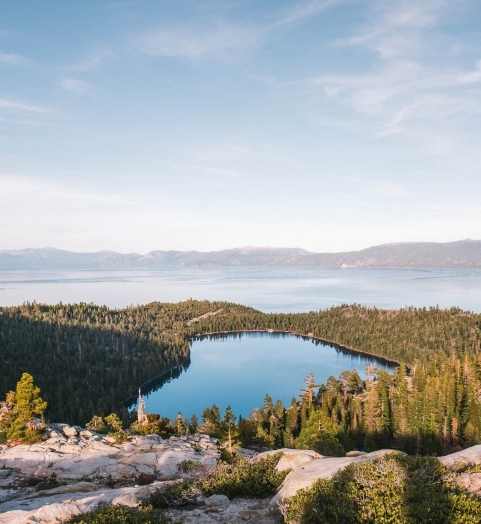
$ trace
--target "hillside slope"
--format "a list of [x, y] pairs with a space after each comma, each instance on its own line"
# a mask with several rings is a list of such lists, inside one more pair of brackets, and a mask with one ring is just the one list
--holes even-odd
[[259, 248], [249, 247], [206, 252], [192, 251], [165, 251], [157, 250], [144, 255], [134, 253], [124, 254], [107, 251], [88, 253], [79, 253], [50, 248], [0, 251], [0, 270], [28, 270], [45, 268], [58, 269], [69, 269], [121, 267], [224, 267], [263, 266], [301, 267], [412, 268], [454, 268], [481, 269], [481, 240], [462, 240], [448, 243], [420, 242], [387, 244], [367, 248], [363, 250], [337, 253], [316, 253], [297, 248]]

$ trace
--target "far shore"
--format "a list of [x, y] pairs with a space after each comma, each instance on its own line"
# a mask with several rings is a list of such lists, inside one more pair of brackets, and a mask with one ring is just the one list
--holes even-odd
[[[297, 332], [291, 331], [267, 329], [244, 329], [246, 330], [230, 331], [217, 331], [194, 335], [192, 338], [200, 338], [218, 335], [226, 335], [240, 333], [255, 333], [282, 334], [296, 336], [305, 339], [309, 339], [318, 341], [323, 344], [331, 346], [341, 351], [372, 357], [387, 364], [391, 364], [398, 367], [401, 363], [399, 361], [382, 356], [377, 355], [373, 353], [337, 343], [333, 341], [315, 336], [311, 333], [307, 334], [302, 334]], [[405, 367], [409, 370], [408, 366]]]

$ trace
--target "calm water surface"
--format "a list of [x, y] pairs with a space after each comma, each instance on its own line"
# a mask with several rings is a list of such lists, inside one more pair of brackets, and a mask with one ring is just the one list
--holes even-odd
[[226, 300], [251, 306], [265, 312], [301, 312], [323, 309], [344, 303], [358, 303], [363, 305], [397, 309], [407, 306], [426, 307], [438, 305], [443, 308], [455, 306], [470, 311], [481, 312], [481, 271], [477, 270], [341, 269], [291, 268], [271, 268], [261, 267], [204, 269], [175, 267], [156, 269], [113, 269], [70, 271], [0, 271], [0, 306], [21, 304], [26, 301], [33, 301], [49, 303], [92, 302], [118, 308], [155, 301], [175, 302], [191, 298], [203, 300]]
[[263, 333], [238, 333], [233, 335], [207, 337], [193, 342], [192, 346], [190, 367], [179, 376], [145, 397], [147, 411], [174, 418], [179, 411], [186, 417], [196, 414], [200, 419], [203, 409], [216, 404], [223, 414], [229, 404], [237, 415], [248, 417], [253, 408], [262, 406], [266, 392], [275, 401], [280, 398], [285, 406], [289, 405], [293, 396], [297, 398], [307, 374], [314, 373], [317, 383], [324, 383], [331, 374], [337, 378], [343, 370], [356, 370], [364, 380], [366, 364], [370, 362], [380, 369], [391, 369], [393, 367], [369, 357], [341, 352], [330, 346], [292, 335]]

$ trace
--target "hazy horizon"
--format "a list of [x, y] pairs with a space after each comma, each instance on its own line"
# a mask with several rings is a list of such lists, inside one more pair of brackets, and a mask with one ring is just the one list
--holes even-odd
[[[247, 245], [243, 246], [237, 246], [211, 250], [190, 249], [172, 250], [160, 248], [155, 248], [150, 251], [141, 253], [133, 251], [118, 251], [107, 249], [101, 249], [93, 251], [85, 251], [64, 249], [53, 246], [43, 246], [35, 248], [30, 246], [16, 249], [4, 248], [0, 248], [0, 252], [13, 252], [31, 250], [45, 250], [66, 251], [79, 254], [109, 252], [127, 255], [134, 254], [141, 255], [146, 255], [152, 252], [174, 251], [187, 252], [213, 252], [233, 250], [250, 250], [254, 251], [259, 250], [298, 250], [320, 254], [331, 254], [342, 253], [335, 251], [312, 251], [299, 246], [260, 246]], [[393, 246], [407, 244], [447, 244], [459, 242], [480, 242], [481, 239], [465, 238], [460, 239], [448, 240], [445, 242], [439, 242], [427, 240], [425, 241], [419, 241], [387, 242], [383, 244], [368, 246], [354, 250], [346, 250], [346, 252], [351, 251], [361, 251], [372, 248], [386, 246]]]
[[392, 242], [446, 241], [481, 237], [480, 177], [481, 35], [477, 23], [481, 14], [480, 1], [400, 0], [394, 3], [381, 0], [310, 0], [269, 2], [216, 0], [85, 0], [78, 2], [34, 2], [19, 0], [2, 5], [0, 36], [0, 239], [10, 249], [52, 247], [79, 252], [113, 251], [147, 253], [154, 250], [215, 251], [242, 246], [297, 246], [308, 251], [334, 253], [359, 250]]

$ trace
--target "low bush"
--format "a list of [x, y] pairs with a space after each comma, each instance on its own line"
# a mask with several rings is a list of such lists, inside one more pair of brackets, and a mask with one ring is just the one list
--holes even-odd
[[197, 461], [191, 460], [184, 460], [178, 464], [178, 470], [185, 475], [196, 477], [200, 477], [206, 475], [209, 469], [203, 464]]
[[276, 471], [276, 466], [282, 456], [280, 452], [254, 463], [252, 463], [240, 456], [232, 463], [218, 463], [212, 470], [202, 486], [203, 492], [209, 495], [216, 493], [224, 494], [230, 498], [241, 497], [264, 498], [275, 493], [278, 487], [287, 475], [287, 471]]
[[[257, 462], [252, 463], [241, 457], [237, 457], [233, 463], [226, 463], [220, 462], [207, 473], [192, 477], [156, 491], [150, 496], [149, 503], [155, 508], [166, 508], [170, 506], [183, 506], [195, 504], [200, 496], [209, 496], [213, 494], [224, 494], [230, 498], [240, 497], [263, 498], [274, 494], [279, 486], [286, 476], [288, 472], [280, 472], [275, 469], [282, 453], [278, 453]], [[189, 462], [179, 466], [189, 472], [193, 468], [198, 468]]]
[[192, 479], [189, 479], [169, 485], [155, 491], [150, 495], [149, 502], [152, 507], [160, 509], [165, 509], [169, 507], [182, 507], [195, 505], [202, 492], [199, 486], [199, 482]]
[[149, 507], [138, 509], [134, 509], [120, 506], [108, 505], [100, 509], [73, 517], [66, 522], [66, 524], [172, 524], [172, 520], [159, 511]]
[[65, 482], [60, 482], [57, 477], [55, 473], [51, 473], [53, 474], [48, 478], [38, 483], [35, 488], [38, 491], [42, 491], [46, 490], [53, 489], [60, 486], [65, 484]]
[[287, 501], [286, 522], [294, 524], [473, 524], [481, 523], [481, 499], [462, 491], [456, 484], [448, 480], [447, 471], [436, 459], [428, 457], [410, 457], [398, 454], [391, 454], [373, 462], [355, 463], [350, 465], [329, 480], [319, 480], [311, 488], [302, 490]]

